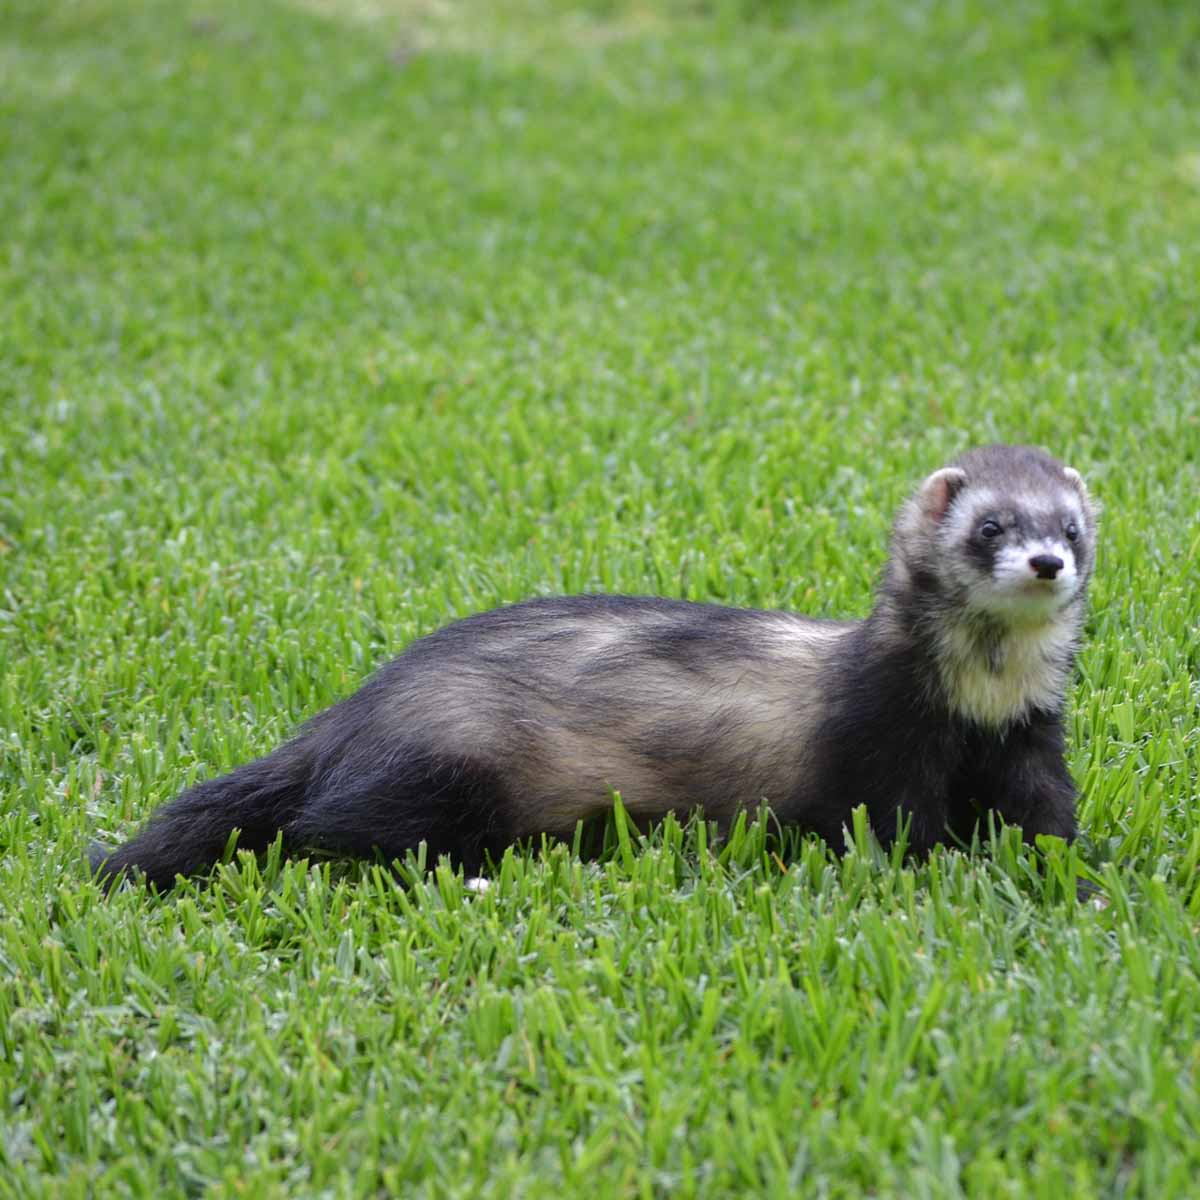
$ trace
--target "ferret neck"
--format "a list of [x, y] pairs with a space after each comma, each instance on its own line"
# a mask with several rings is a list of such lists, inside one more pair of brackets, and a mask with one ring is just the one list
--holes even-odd
[[934, 659], [945, 700], [953, 713], [982, 726], [999, 727], [1023, 720], [1034, 710], [1053, 711], [1060, 710], [1075, 651], [1076, 627], [1073, 621], [1060, 619], [1033, 626], [1012, 626], [996, 621], [961, 617], [949, 620], [932, 631]]
[[912, 664], [915, 685], [932, 704], [970, 723], [994, 729], [1025, 719], [1033, 710], [1059, 711], [1075, 653], [1079, 621], [1077, 604], [1049, 623], [1016, 627], [993, 618], [968, 613], [936, 596], [884, 592], [870, 619], [874, 640], [892, 656], [902, 657]]

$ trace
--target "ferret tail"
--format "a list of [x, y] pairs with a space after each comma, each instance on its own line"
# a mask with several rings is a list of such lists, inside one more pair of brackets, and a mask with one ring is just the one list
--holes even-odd
[[219, 861], [234, 830], [238, 830], [238, 848], [264, 851], [304, 800], [311, 776], [309, 754], [302, 738], [284, 745], [263, 759], [245, 765], [224, 776], [196, 784], [159, 809], [137, 835], [113, 851], [94, 843], [88, 853], [90, 868], [107, 889], [125, 873], [136, 874], [162, 892], [172, 887], [177, 876], [192, 876]]

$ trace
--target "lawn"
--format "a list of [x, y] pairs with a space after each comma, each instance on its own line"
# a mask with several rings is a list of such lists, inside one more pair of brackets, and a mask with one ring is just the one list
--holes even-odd
[[[433, 0], [6, 0], [0, 32], [0, 1196], [718, 1197], [1195, 1197], [1200, 1165], [1200, 12], [1165, 0], [884, 0], [438, 3]], [[883, 856], [861, 826], [841, 859], [754, 816], [723, 842], [697, 822], [634, 835], [614, 816], [598, 858], [559, 847], [508, 854], [480, 896], [451, 871], [242, 856], [164, 899], [130, 887], [103, 899], [82, 865], [89, 839], [118, 840], [183, 786], [260, 754], [410, 641], [454, 617], [532, 595], [584, 590], [642, 592], [843, 616], [867, 612], [895, 506], [917, 479], [969, 445], [1000, 439], [1040, 443], [1082, 471], [1104, 507], [1102, 548], [1068, 726], [1084, 836], [1041, 866], [1011, 830], [913, 867]], [[1103, 881], [1104, 907], [1073, 901], [1078, 872]]]

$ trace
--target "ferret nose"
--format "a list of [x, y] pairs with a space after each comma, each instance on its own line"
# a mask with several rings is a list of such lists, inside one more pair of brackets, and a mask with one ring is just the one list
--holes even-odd
[[1051, 554], [1039, 554], [1030, 557], [1029, 562], [1035, 572], [1038, 579], [1047, 580], [1053, 580], [1062, 569], [1064, 565], [1062, 558]]

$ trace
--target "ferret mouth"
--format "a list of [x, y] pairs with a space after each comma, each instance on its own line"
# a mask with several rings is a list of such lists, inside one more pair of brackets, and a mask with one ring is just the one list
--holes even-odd
[[1031, 577], [1018, 579], [1007, 578], [991, 579], [984, 586], [973, 589], [970, 606], [997, 618], [1020, 623], [1051, 621], [1073, 601], [1077, 589], [1075, 576], [1059, 577], [1052, 579]]
[[1014, 583], [1010, 581], [998, 581], [995, 590], [998, 597], [1016, 599], [1039, 605], [1073, 595], [1075, 590], [1075, 581], [1073, 577], [1065, 578], [1061, 576], [1053, 579], [1035, 578], [1023, 579]]

